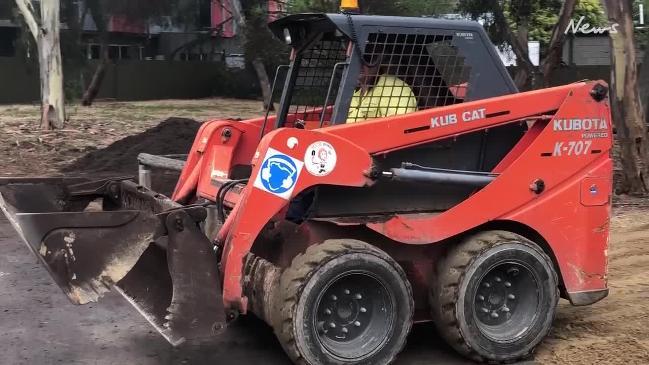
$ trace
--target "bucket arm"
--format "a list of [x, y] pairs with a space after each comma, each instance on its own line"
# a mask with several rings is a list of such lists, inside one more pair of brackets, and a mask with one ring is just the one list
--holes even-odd
[[[339, 137], [320, 132], [295, 129], [279, 129], [268, 134], [261, 142], [252, 162], [255, 166], [250, 180], [234, 210], [228, 217], [223, 229], [229, 229], [227, 235], [220, 231], [226, 238], [223, 257], [224, 299], [227, 308], [236, 308], [245, 313], [247, 306], [247, 299], [242, 297], [242, 278], [244, 257], [248, 254], [258, 234], [268, 222], [272, 221], [286, 207], [291, 197], [316, 185], [323, 184], [333, 184], [342, 186], [361, 187], [371, 184], [370, 174], [372, 165], [371, 159], [365, 150]], [[295, 160], [304, 160], [308, 147], [317, 142], [326, 142], [336, 147], [336, 153], [346, 161], [326, 176], [318, 177], [310, 174], [304, 166], [298, 163], [295, 179], [292, 188], [293, 194], [283, 194], [278, 190], [274, 192], [262, 183], [265, 163], [275, 156], [287, 156]]]

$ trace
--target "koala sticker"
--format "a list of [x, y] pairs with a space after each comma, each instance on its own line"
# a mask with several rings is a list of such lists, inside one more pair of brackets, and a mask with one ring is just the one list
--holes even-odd
[[261, 169], [255, 181], [253, 186], [260, 189], [287, 200], [291, 197], [293, 191], [299, 177], [304, 164], [303, 162], [293, 158], [276, 150], [269, 148], [265, 156], [261, 165]]

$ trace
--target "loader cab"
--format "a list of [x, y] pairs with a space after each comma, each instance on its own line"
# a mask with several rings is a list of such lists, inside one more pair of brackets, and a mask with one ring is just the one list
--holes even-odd
[[[421, 110], [473, 100], [515, 93], [517, 89], [496, 53], [483, 28], [477, 23], [426, 18], [418, 18], [332, 14], [299, 14], [283, 18], [270, 24], [273, 33], [292, 48], [291, 61], [283, 85], [276, 123], [276, 127], [287, 127], [304, 123], [308, 128], [347, 123], [349, 119], [349, 110], [358, 87], [363, 65], [371, 64], [375, 73], [374, 78], [384, 75], [395, 77], [405, 82], [412, 90], [416, 98], [417, 110]], [[277, 78], [273, 89], [280, 89], [282, 81]]]
[[[310, 129], [361, 121], [351, 119], [350, 108], [354, 103], [364, 65], [371, 65], [377, 74], [372, 76], [387, 75], [405, 82], [414, 95], [416, 111], [510, 94], [518, 91], [482, 26], [474, 22], [421, 18], [335, 14], [299, 14], [280, 19], [270, 24], [271, 31], [292, 48], [290, 65], [286, 66], [287, 70], [285, 80], [275, 82], [274, 90], [282, 90], [275, 128], [294, 127]], [[456, 186], [416, 185], [382, 182], [366, 189], [345, 189], [338, 187], [323, 186], [318, 188], [319, 201], [311, 210], [314, 216], [364, 215], [405, 212], [437, 212], [446, 210], [470, 196], [472, 189]], [[406, 162], [426, 167], [481, 172], [490, 172], [518, 142], [528, 127], [522, 123], [497, 127], [374, 156], [374, 164], [383, 170], [399, 167]], [[346, 199], [355, 210], [343, 209], [333, 202]], [[326, 199], [327, 195], [339, 199]]]

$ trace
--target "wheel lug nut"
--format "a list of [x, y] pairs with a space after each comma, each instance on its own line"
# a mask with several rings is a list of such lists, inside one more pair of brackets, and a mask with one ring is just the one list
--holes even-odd
[[482, 309], [481, 307], [481, 311], [485, 313], [487, 313], [490, 311], [488, 309], [483, 307]]
[[345, 288], [344, 293], [345, 295], [349, 295], [350, 294], [350, 290], [346, 289]]
[[364, 307], [360, 307], [360, 309], [359, 309], [361, 313], [366, 313], [367, 311], [368, 310]]
[[514, 300], [515, 299], [515, 295], [511, 294], [508, 294], [507, 298], [511, 300]]
[[348, 329], [344, 327], [340, 330], [344, 333], [348, 333]]
[[360, 327], [361, 325], [362, 324], [358, 321], [355, 321], [354, 324], [356, 327]]
[[486, 288], [490, 288], [491, 286], [491, 284], [487, 282], [486, 282], [482, 285]]
[[506, 313], [510, 312], [510, 309], [508, 307], [504, 307], [503, 306], [502, 311]]
[[500, 282], [503, 280], [499, 277], [495, 277], [494, 279], [496, 282]]
[[331, 295], [331, 299], [334, 301], [336, 301], [338, 299], [336, 295]]
[[329, 324], [330, 329], [331, 328], [336, 328], [336, 324], [332, 322]]
[[332, 313], [332, 311], [331, 310], [327, 308], [327, 309], [324, 310], [324, 313], [327, 315], [331, 315]]
[[360, 294], [356, 294], [355, 297], [355, 299], [360, 300], [362, 299], [362, 295]]
[[511, 287], [512, 284], [509, 282], [504, 282], [504, 286], [507, 287]]
[[486, 298], [482, 295], [478, 295], [477, 298], [479, 301], [484, 301], [485, 299]]
[[492, 312], [491, 315], [492, 319], [493, 317], [494, 319], [499, 317], [498, 313], [494, 312]]

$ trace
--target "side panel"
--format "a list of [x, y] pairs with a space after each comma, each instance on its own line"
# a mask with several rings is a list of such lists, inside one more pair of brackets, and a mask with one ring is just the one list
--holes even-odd
[[[502, 173], [496, 180], [461, 203], [445, 212], [433, 217], [421, 215], [399, 215], [384, 223], [371, 223], [369, 227], [397, 241], [414, 244], [424, 244], [440, 241], [482, 225], [492, 220], [515, 220], [534, 228], [544, 236], [557, 257], [568, 293], [606, 288], [605, 252], [607, 244], [612, 172], [610, 155], [612, 146], [612, 130], [609, 107], [607, 101], [597, 102], [589, 95], [592, 86], [584, 85], [571, 91], [552, 120], [538, 123], [546, 123], [538, 136]], [[582, 197], [584, 184], [588, 184], [588, 198]], [[535, 184], [543, 187], [539, 192], [532, 191]]]
[[[503, 217], [507, 219], [523, 223], [536, 230], [548, 241], [557, 259], [566, 289], [570, 294], [604, 289], [607, 285], [607, 253], [609, 238], [610, 200], [612, 188], [612, 161], [605, 155], [582, 174], [577, 175], [551, 191], [541, 199], [536, 200], [522, 208]], [[581, 197], [584, 183], [588, 184], [588, 199], [597, 200], [597, 205], [586, 205]]]

